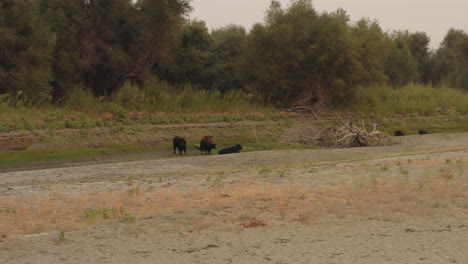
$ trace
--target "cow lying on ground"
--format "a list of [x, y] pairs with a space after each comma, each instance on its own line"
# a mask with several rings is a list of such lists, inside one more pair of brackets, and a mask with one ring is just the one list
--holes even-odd
[[426, 131], [420, 129], [419, 131], [418, 129], [418, 133], [421, 135], [428, 134], [430, 133]]
[[208, 141], [209, 140], [202, 139], [200, 143], [200, 149], [201, 153], [205, 152], [205, 153], [210, 155], [212, 149], [216, 149], [216, 144], [214, 144]]
[[405, 136], [405, 133], [404, 132], [400, 130], [396, 130], [394, 133], [394, 136]]
[[176, 149], [178, 149], [180, 154], [181, 156], [183, 151], [184, 152], [186, 156], [186, 147], [187, 143], [185, 139], [181, 137], [175, 136], [173, 140], [174, 155], [175, 153], [176, 155]]
[[239, 153], [241, 149], [242, 151], [242, 146], [239, 144], [235, 145], [235, 146], [222, 149], [219, 152], [219, 154], [224, 154]]

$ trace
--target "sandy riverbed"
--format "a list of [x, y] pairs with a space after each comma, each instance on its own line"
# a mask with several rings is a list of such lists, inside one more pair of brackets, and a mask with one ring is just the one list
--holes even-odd
[[455, 133], [403, 137], [401, 144], [388, 147], [254, 152], [231, 155], [146, 160], [105, 164], [0, 173], [0, 263], [468, 263], [468, 133]]

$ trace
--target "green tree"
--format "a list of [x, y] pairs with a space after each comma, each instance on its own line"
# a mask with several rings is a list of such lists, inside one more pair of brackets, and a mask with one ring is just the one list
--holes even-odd
[[0, 93], [8, 93], [30, 105], [51, 102], [52, 87], [50, 83], [53, 79], [52, 69], [53, 53], [56, 42], [55, 34], [51, 33], [50, 28], [41, 20], [37, 11], [38, 7], [36, 1], [22, 0], [24, 1], [12, 1], [4, 3], [0, 11]]
[[468, 36], [464, 31], [460, 30], [450, 29], [444, 39], [440, 48], [435, 53], [431, 59], [431, 65], [432, 69], [431, 74], [431, 78], [434, 84], [439, 85], [443, 84], [468, 91]]
[[229, 25], [224, 27], [213, 30], [211, 33], [214, 43], [213, 44], [213, 49], [216, 59], [216, 76], [215, 85], [220, 91], [224, 92], [230, 90], [239, 90], [243, 85], [240, 79], [239, 70], [239, 61], [244, 51], [243, 49], [246, 38], [246, 30], [241, 26], [233, 25]]
[[349, 23], [349, 17], [344, 10], [340, 9], [334, 12], [318, 14], [313, 7], [311, 1], [305, 0], [293, 1], [287, 9], [283, 9], [278, 1], [273, 1], [266, 15], [265, 24], [256, 24], [247, 37], [245, 50], [240, 64], [242, 76], [247, 90], [261, 95], [268, 100], [278, 105], [305, 104], [323, 103], [328, 104], [341, 105], [349, 103], [352, 99], [358, 86], [385, 81], [387, 77], [384, 73], [385, 61], [390, 50], [391, 42], [377, 24], [363, 20], [351, 27]]
[[365, 86], [372, 84], [379, 84], [386, 83], [388, 79], [387, 75], [385, 73], [385, 65], [388, 57], [393, 46], [393, 42], [386, 33], [385, 34], [377, 22], [366, 19], [361, 19], [356, 24], [351, 26], [351, 39], [353, 43], [354, 50], [351, 54], [355, 54], [355, 59], [359, 61], [354, 75], [358, 84]]
[[188, 21], [181, 27], [181, 39], [180, 46], [174, 51], [173, 56], [174, 62], [167, 69], [164, 76], [169, 82], [176, 85], [188, 83], [204, 89], [212, 89], [213, 87], [216, 73], [215, 69], [216, 59], [215, 55], [212, 51], [213, 44], [213, 40], [206, 26], [205, 22], [196, 20], [192, 21]]
[[42, 20], [50, 26], [51, 30], [56, 36], [57, 45], [53, 53], [53, 69], [54, 79], [51, 83], [54, 89], [53, 95], [55, 102], [67, 97], [70, 92], [77, 87], [84, 87], [86, 81], [81, 77], [85, 74], [85, 70], [88, 65], [80, 56], [80, 46], [78, 45], [82, 31], [82, 23], [85, 19], [85, 14], [79, 1], [45, 0], [40, 0], [40, 10]]
[[392, 36], [394, 43], [386, 63], [386, 68], [385, 72], [389, 79], [390, 84], [396, 87], [400, 87], [411, 82], [418, 82], [419, 78], [418, 71], [418, 64], [413, 56], [407, 43], [407, 39], [408, 35], [404, 32], [394, 32]]

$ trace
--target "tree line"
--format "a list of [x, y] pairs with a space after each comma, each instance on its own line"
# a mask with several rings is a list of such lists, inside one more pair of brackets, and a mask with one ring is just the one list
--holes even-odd
[[438, 50], [429, 50], [429, 38], [426, 33], [402, 31], [384, 32], [377, 22], [366, 18], [352, 23], [346, 11], [339, 9], [334, 12], [317, 12], [311, 0], [293, 0], [286, 8], [276, 1], [272, 1], [263, 22], [255, 24], [250, 31], [236, 24], [210, 30], [203, 21], [186, 19], [191, 10], [190, 0], [47, 0], [1, 0], [0, 5], [0, 95], [7, 95], [28, 105], [63, 104], [75, 90], [85, 90], [109, 99], [127, 82], [143, 87], [153, 79], [167, 82], [174, 90], [186, 84], [200, 90], [241, 91], [252, 94], [266, 103], [282, 106], [297, 104], [311, 104], [340, 105], [352, 103], [358, 88], [385, 84], [395, 90], [411, 82], [451, 87], [468, 91], [468, 34], [462, 30], [449, 29]]

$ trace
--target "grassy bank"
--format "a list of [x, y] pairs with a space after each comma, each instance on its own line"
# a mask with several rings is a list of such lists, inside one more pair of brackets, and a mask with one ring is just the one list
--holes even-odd
[[268, 120], [280, 118], [279, 110], [258, 103], [252, 95], [238, 91], [234, 91], [223, 94], [218, 91], [197, 90], [189, 86], [177, 87], [170, 86], [163, 82], [155, 81], [142, 88], [129, 84], [124, 85], [112, 98], [97, 97], [82, 89], [77, 89], [70, 94], [67, 102], [33, 107], [28, 107], [13, 98], [6, 96], [0, 97], [0, 132], [5, 132], [19, 130], [52, 130], [68, 128], [110, 127], [122, 125], [154, 124], [200, 122], [206, 123], [211, 122], [253, 120]]
[[121, 126], [112, 128], [88, 129], [80, 129], [71, 134], [50, 133], [46, 131], [29, 132], [28, 135], [37, 139], [35, 144], [24, 150], [0, 150], [0, 169], [31, 164], [36, 164], [54, 162], [119, 159], [123, 161], [135, 159], [154, 159], [179, 157], [173, 155], [172, 138], [176, 135], [184, 137], [188, 142], [187, 146], [188, 156], [201, 156], [201, 152], [193, 146], [199, 143], [204, 134], [213, 135], [218, 148], [212, 151], [212, 155], [217, 155], [220, 149], [238, 144], [243, 146], [242, 152], [285, 149], [305, 149], [314, 147], [300, 144], [292, 145], [279, 144], [279, 138], [286, 128], [285, 121], [276, 122], [267, 120], [259, 123], [238, 123], [197, 127], [185, 126], [142, 126], [138, 125], [132, 126]]
[[436, 88], [429, 85], [424, 85], [410, 84], [398, 89], [386, 86], [373, 86], [360, 89], [356, 95], [351, 111], [361, 111], [367, 113], [390, 114], [463, 114], [468, 113], [468, 93], [458, 90], [446, 87], [440, 87]]
[[102, 156], [108, 156], [118, 154], [143, 151], [145, 149], [140, 146], [116, 144], [107, 147], [91, 148], [83, 147], [72, 149], [59, 148], [37, 149], [17, 151], [0, 151], [0, 168], [5, 168], [18, 166], [32, 163], [55, 162], [91, 157]]

